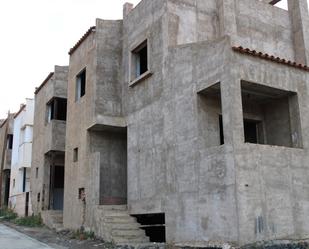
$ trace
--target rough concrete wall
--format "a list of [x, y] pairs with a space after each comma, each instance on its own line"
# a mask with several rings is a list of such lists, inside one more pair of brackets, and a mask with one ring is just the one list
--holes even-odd
[[[139, 3], [137, 7], [131, 11], [129, 15], [124, 18], [123, 37], [122, 84], [122, 103], [124, 116], [127, 112], [131, 113], [146, 107], [159, 99], [163, 91], [163, 80], [162, 76], [164, 61], [164, 56], [166, 56], [168, 36], [166, 21], [166, 16], [163, 15], [166, 13], [166, 1], [164, 0], [150, 1], [152, 0], [147, 0]], [[147, 39], [149, 42], [149, 56], [149, 71], [156, 72], [151, 77], [145, 80], [137, 87], [129, 87], [130, 77], [130, 54], [133, 49]]]
[[[45, 154], [51, 150], [58, 151], [64, 151], [65, 147], [65, 134], [66, 130], [65, 121], [53, 120], [48, 123], [47, 120], [47, 103], [54, 97], [67, 98], [67, 85], [68, 67], [59, 66], [55, 66], [54, 75], [35, 96], [35, 110], [33, 128], [33, 140], [32, 147], [33, 151], [32, 156], [31, 179], [31, 199], [34, 213], [39, 213], [42, 209], [42, 207], [46, 209], [46, 202], [48, 202], [49, 177], [45, 177], [49, 172], [50, 163], [46, 164]], [[37, 196], [40, 192], [40, 202], [37, 202]], [[38, 168], [38, 178], [36, 178], [36, 168]], [[42, 199], [46, 200], [45, 204], [42, 203]]]
[[[70, 62], [68, 78], [68, 90], [66, 143], [65, 168], [65, 180], [64, 203], [64, 226], [67, 228], [78, 229], [83, 223], [83, 202], [78, 199], [78, 192], [79, 188], [86, 188], [86, 200], [88, 203], [91, 193], [87, 188], [89, 180], [90, 172], [89, 157], [90, 159], [88, 133], [87, 128], [92, 124], [95, 119], [95, 88], [97, 67], [96, 69], [97, 58], [95, 33], [91, 33], [87, 38], [70, 57]], [[76, 76], [86, 67], [86, 92], [84, 96], [77, 101], [75, 100]], [[73, 152], [74, 148], [78, 148], [78, 162], [73, 162]]]
[[236, 41], [239, 45], [260, 51], [291, 60], [294, 60], [294, 51], [291, 22], [288, 11], [276, 7], [259, 1], [250, 1], [250, 5], [247, 1], [235, 1], [236, 7], [237, 36]]
[[177, 45], [201, 41], [212, 40], [218, 38], [220, 34], [219, 29], [219, 16], [217, 8], [217, 5], [215, 0], [206, 1], [202, 0], [193, 1], [187, 0], [169, 0], [167, 5], [168, 12], [169, 46]]
[[[237, 240], [237, 232], [234, 228], [237, 223], [236, 207], [234, 191], [235, 187], [234, 183], [233, 158], [231, 153], [226, 153], [226, 147], [205, 148], [205, 138], [200, 136], [198, 120], [198, 88], [201, 90], [220, 81], [218, 74], [223, 70], [221, 58], [217, 60], [225, 49], [226, 40], [218, 40], [217, 43], [201, 43], [193, 45], [181, 46], [170, 50], [163, 80], [163, 93], [157, 97], [157, 100], [138, 111], [130, 112], [128, 116], [128, 196], [131, 213], [144, 213], [165, 212], [166, 217], [167, 241], [206, 240], [210, 239]], [[139, 89], [144, 89], [144, 84], [158, 84], [151, 79], [135, 86], [136, 96]], [[211, 62], [206, 58], [212, 58]]]
[[290, 118], [288, 98], [284, 98], [281, 100], [279, 100], [268, 103], [268, 107], [264, 106], [265, 120], [265, 126], [267, 136], [266, 139], [266, 143], [270, 145], [277, 145], [281, 146], [292, 147], [292, 139], [290, 123]]
[[[300, 117], [301, 134], [303, 142], [303, 148], [299, 149], [265, 145], [255, 145], [251, 144], [237, 143], [235, 147], [235, 156], [237, 172], [237, 191], [239, 222], [239, 239], [240, 243], [245, 243], [250, 241], [263, 240], [278, 238], [293, 238], [304, 237], [309, 231], [309, 227], [305, 220], [309, 211], [308, 184], [308, 177], [309, 171], [306, 163], [308, 159], [308, 117], [306, 110], [308, 103], [308, 88], [307, 86], [309, 78], [306, 72], [288, 67], [246, 56], [235, 55], [234, 65], [240, 80], [264, 84], [273, 87], [297, 93]], [[243, 127], [238, 127], [239, 137], [243, 136], [242, 131]], [[285, 128], [280, 125], [279, 129]], [[241, 119], [241, 113], [238, 118]]]
[[218, 97], [204, 96], [201, 93], [197, 99], [198, 105], [198, 119], [199, 133], [200, 131], [199, 137], [203, 140], [202, 144], [207, 148], [220, 145], [220, 136], [219, 117], [222, 113], [221, 104], [221, 99], [218, 99]]
[[120, 81], [121, 65], [122, 43], [122, 21], [108, 21], [97, 19], [96, 24], [96, 36], [97, 44], [96, 42], [97, 58], [97, 67], [96, 69], [97, 81], [95, 85], [95, 111], [97, 116], [103, 115], [104, 116], [121, 116], [122, 112], [121, 103], [121, 88]]

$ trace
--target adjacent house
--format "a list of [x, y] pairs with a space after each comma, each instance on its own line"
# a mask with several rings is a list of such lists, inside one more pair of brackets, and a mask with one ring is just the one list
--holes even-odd
[[20, 110], [14, 115], [13, 138], [13, 145], [11, 163], [10, 185], [9, 198], [9, 207], [15, 211], [19, 216], [27, 216], [32, 214], [31, 202], [30, 195], [30, 176], [31, 168], [32, 146], [33, 123], [34, 107], [34, 99], [26, 99], [26, 104], [21, 105]]
[[66, 124], [67, 106], [67, 85], [68, 67], [60, 66], [55, 66], [54, 70], [35, 91], [35, 107], [33, 129], [32, 163], [31, 172], [31, 191], [32, 207], [35, 214], [40, 213], [45, 223], [51, 227], [57, 228], [61, 228], [62, 220], [63, 201], [64, 189], [64, 169], [65, 147]]
[[3, 208], [8, 206], [9, 193], [10, 183], [10, 177], [11, 161], [13, 142], [13, 130], [14, 114], [8, 113], [7, 118], [4, 120], [0, 121], [0, 177], [0, 208]]

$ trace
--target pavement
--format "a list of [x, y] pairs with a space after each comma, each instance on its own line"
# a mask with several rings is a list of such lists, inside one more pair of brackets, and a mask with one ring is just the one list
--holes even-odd
[[2, 224], [0, 224], [0, 249], [57, 249], [53, 247], [51, 247], [39, 241], [17, 231]]

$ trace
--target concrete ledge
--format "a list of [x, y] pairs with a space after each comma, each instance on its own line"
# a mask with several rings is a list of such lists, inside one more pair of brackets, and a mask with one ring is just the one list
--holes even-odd
[[126, 129], [127, 125], [127, 123], [126, 118], [122, 117], [118, 117], [106, 116], [98, 115], [100, 116], [97, 116], [95, 121], [86, 129], [88, 130], [92, 130], [99, 131], [103, 130], [120, 131]]
[[148, 70], [149, 71], [147, 71], [134, 80], [129, 83], [129, 87], [132, 87], [138, 83], [148, 78], [154, 74], [152, 72]]

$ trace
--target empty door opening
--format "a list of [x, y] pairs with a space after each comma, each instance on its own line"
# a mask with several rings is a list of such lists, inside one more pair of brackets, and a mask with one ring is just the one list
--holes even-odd
[[50, 173], [50, 205], [51, 209], [56, 210], [63, 210], [63, 205], [64, 185], [64, 166], [62, 166], [52, 165], [50, 168], [51, 172]]

